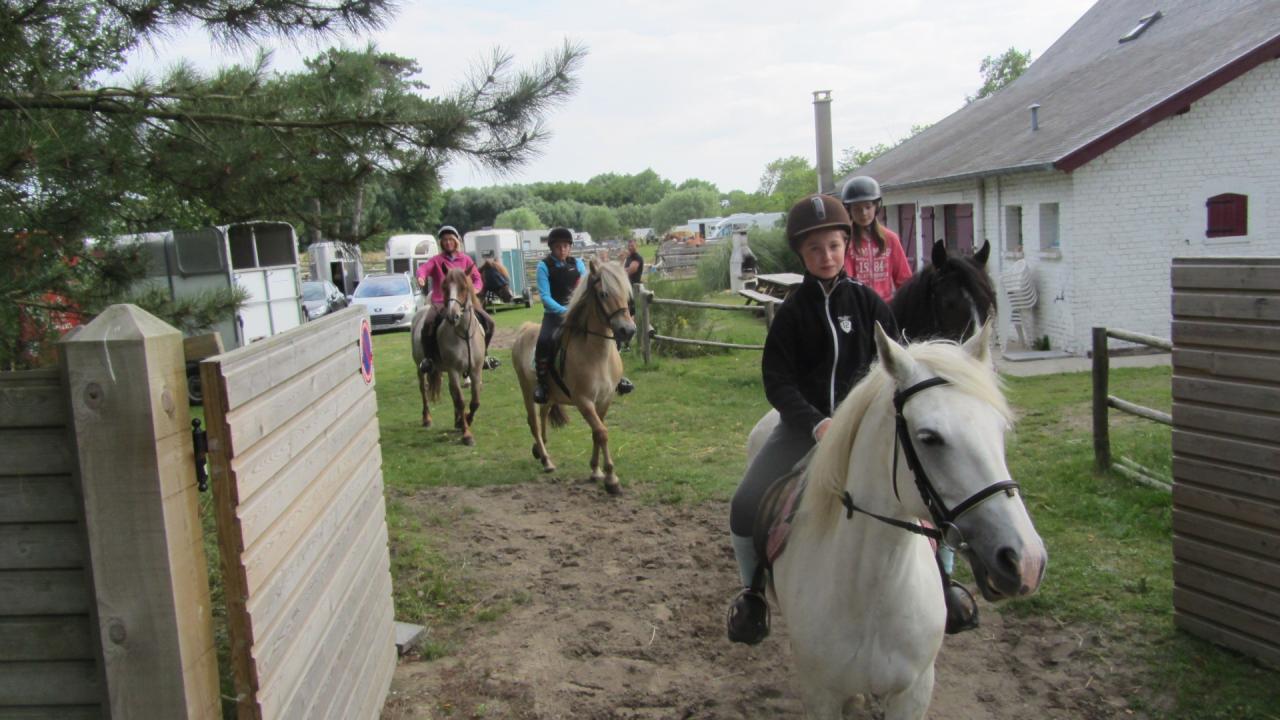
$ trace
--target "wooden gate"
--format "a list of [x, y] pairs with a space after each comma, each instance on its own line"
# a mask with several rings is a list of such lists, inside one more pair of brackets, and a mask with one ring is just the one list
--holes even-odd
[[379, 714], [389, 687], [396, 657], [380, 448], [368, 318], [365, 308], [355, 307], [201, 363], [209, 437], [211, 479], [217, 498], [217, 517], [240, 718], [374, 718]]
[[1280, 663], [1280, 468], [1280, 258], [1174, 258], [1172, 267], [1173, 353], [1173, 532], [1175, 623], [1194, 634], [1274, 663]]

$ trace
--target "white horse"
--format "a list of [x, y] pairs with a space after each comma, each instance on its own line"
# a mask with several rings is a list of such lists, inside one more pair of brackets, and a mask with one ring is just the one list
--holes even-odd
[[1004, 435], [1011, 417], [989, 357], [990, 324], [962, 346], [944, 341], [901, 347], [875, 328], [880, 361], [840, 405], [807, 467], [808, 481], [786, 549], [774, 565], [772, 579], [780, 610], [785, 615], [805, 705], [811, 718], [841, 718], [845, 704], [860, 694], [880, 699], [886, 720], [918, 720], [925, 716], [933, 692], [935, 659], [943, 642], [946, 613], [940, 576], [929, 540], [902, 527], [930, 518], [945, 540], [968, 559], [982, 594], [991, 601], [1034, 593], [1046, 567], [1047, 555], [1009, 475], [1004, 459]]

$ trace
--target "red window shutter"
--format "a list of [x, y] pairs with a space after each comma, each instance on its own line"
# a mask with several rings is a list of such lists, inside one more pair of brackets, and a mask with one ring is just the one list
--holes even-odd
[[1207, 222], [1206, 237], [1222, 237], [1243, 236], [1247, 235], [1247, 196], [1233, 193], [1226, 193], [1210, 197], [1206, 202], [1207, 212]]

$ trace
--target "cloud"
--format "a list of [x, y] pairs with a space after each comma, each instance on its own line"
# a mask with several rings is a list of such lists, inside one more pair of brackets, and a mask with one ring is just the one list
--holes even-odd
[[[958, 108], [980, 86], [980, 59], [1014, 46], [1040, 54], [1093, 4], [1087, 0], [1027, 3], [1023, 0], [909, 0], [833, 3], [697, 2], [658, 0], [597, 3], [575, 0], [536, 3], [482, 0], [465, 5], [432, 1], [406, 2], [388, 26], [369, 37], [341, 39], [341, 44], [357, 48], [372, 39], [381, 49], [418, 59], [432, 92], [444, 93], [456, 86], [471, 67], [498, 47], [515, 54], [518, 65], [535, 62], [567, 38], [589, 47], [578, 94], [546, 119], [553, 136], [540, 157], [509, 178], [494, 178], [463, 162], [449, 167], [445, 179], [454, 186], [550, 180], [584, 180], [604, 172], [634, 173], [649, 168], [676, 182], [692, 177], [710, 180], [723, 189], [754, 189], [766, 163], [783, 156], [814, 157], [812, 91], [831, 90], [835, 151], [893, 141], [907, 134], [913, 124], [935, 122]], [[183, 56], [202, 69], [252, 58], [252, 50], [236, 52], [214, 47], [198, 32], [183, 30], [152, 50], [142, 49], [130, 60], [131, 70], [170, 63]], [[288, 71], [329, 43], [279, 47], [273, 67]]]

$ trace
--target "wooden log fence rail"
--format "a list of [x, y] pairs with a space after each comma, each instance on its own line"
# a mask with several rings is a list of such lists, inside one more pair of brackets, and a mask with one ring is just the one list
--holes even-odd
[[633, 288], [633, 294], [636, 299], [636, 318], [644, 364], [650, 364], [652, 353], [652, 345], [654, 341], [691, 345], [736, 349], [763, 350], [763, 344], [747, 344], [698, 339], [683, 338], [653, 334], [648, 331], [651, 326], [651, 308], [656, 305], [699, 308], [725, 311], [758, 313], [763, 314], [767, 327], [771, 325], [776, 309], [776, 304], [770, 303], [763, 305], [735, 305], [659, 298], [642, 284], [635, 284]]
[[1109, 433], [1108, 412], [1112, 409], [1172, 427], [1173, 420], [1170, 414], [1130, 402], [1109, 394], [1109, 360], [1108, 337], [1172, 352], [1172, 343], [1166, 339], [1125, 330], [1094, 326], [1092, 330], [1092, 410], [1095, 471], [1112, 470], [1134, 482], [1172, 493], [1172, 480], [1126, 457], [1112, 458]]

